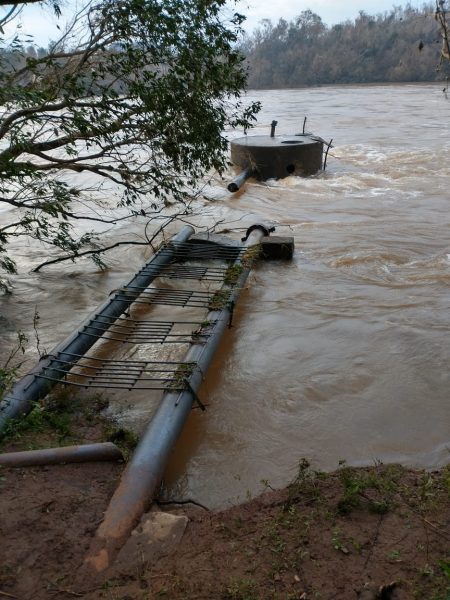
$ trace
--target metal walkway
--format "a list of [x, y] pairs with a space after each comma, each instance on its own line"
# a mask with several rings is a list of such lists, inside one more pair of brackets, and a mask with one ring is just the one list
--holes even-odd
[[[107, 568], [156, 493], [174, 445], [195, 403], [204, 410], [197, 394], [226, 328], [230, 326], [235, 303], [247, 279], [254, 261], [260, 254], [259, 242], [271, 232], [264, 225], [255, 225], [248, 229], [245, 245], [192, 241], [193, 228], [186, 226], [167, 244], [123, 287], [111, 293], [110, 297], [72, 334], [41, 360], [34, 370], [21, 379], [0, 403], [0, 433], [10, 418], [18, 418], [30, 411], [37, 400], [44, 398], [56, 383], [84, 388], [128, 390], [163, 390], [162, 399], [145, 429], [106, 511], [84, 564], [98, 572]], [[159, 361], [106, 358], [87, 352], [99, 342], [103, 343], [102, 354], [108, 349], [104, 344], [161, 344], [184, 345], [186, 349], [183, 361]], [[162, 305], [172, 312], [192, 307], [201, 313], [198, 319], [136, 319], [142, 311], [142, 305]], [[194, 280], [216, 286], [214, 290], [192, 289]], [[167, 287], [167, 279], [178, 281], [176, 288]], [[135, 307], [136, 315], [130, 314]]]
[[138, 320], [127, 317], [120, 317], [115, 320], [108, 317], [99, 316], [98, 321], [83, 328], [81, 333], [100, 339], [132, 344], [175, 344], [197, 342], [203, 342], [210, 336], [209, 329], [213, 323], [206, 321], [164, 321]]
[[[79, 335], [93, 338], [94, 343], [101, 340], [124, 344], [176, 344], [181, 345], [206, 344], [214, 332], [216, 320], [206, 320], [208, 311], [219, 311], [230, 306], [230, 297], [242, 268], [240, 264], [246, 250], [245, 246], [225, 246], [211, 242], [190, 242], [178, 243], [175, 253], [171, 252], [168, 265], [161, 268], [149, 263], [139, 271], [139, 275], [145, 274], [157, 279], [166, 279], [190, 282], [194, 280], [221, 285], [212, 290], [183, 289], [138, 285], [132, 282], [113, 292], [110, 301], [127, 305], [127, 310], [116, 318], [98, 313], [86, 324], [79, 329]], [[197, 364], [178, 361], [145, 361], [104, 359], [91, 354], [63, 351], [47, 355], [48, 361], [34, 377], [48, 382], [84, 388], [93, 388], [139, 390], [183, 390], [189, 387], [189, 380]], [[205, 320], [166, 320], [142, 320], [131, 318], [130, 312], [134, 306], [143, 304], [203, 309]], [[164, 245], [157, 254], [164, 257], [171, 249]], [[220, 263], [213, 266], [212, 262]]]
[[[189, 363], [178, 361], [146, 361], [103, 359], [91, 356], [72, 355], [72, 360], [68, 361], [57, 358], [53, 359], [49, 367], [45, 367], [39, 377], [59, 383], [61, 374], [64, 378], [61, 383], [82, 387], [135, 390], [139, 389], [150, 390], [179, 390], [185, 388], [187, 378], [191, 376], [196, 367], [196, 363]], [[71, 379], [66, 379], [69, 374]]]

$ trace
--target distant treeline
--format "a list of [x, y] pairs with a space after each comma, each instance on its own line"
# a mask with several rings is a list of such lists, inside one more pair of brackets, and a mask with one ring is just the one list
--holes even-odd
[[248, 85], [250, 89], [283, 88], [322, 84], [389, 82], [414, 82], [444, 79], [446, 74], [437, 69], [439, 63], [441, 40], [439, 29], [434, 17], [434, 5], [424, 5], [422, 9], [415, 9], [408, 5], [404, 8], [395, 7], [389, 12], [371, 16], [361, 11], [355, 21], [347, 21], [328, 28], [322, 21], [321, 17], [310, 10], [304, 11], [290, 23], [281, 18], [275, 26], [268, 20], [264, 20], [259, 28], [244, 40], [242, 50], [246, 55], [249, 68], [249, 80]]

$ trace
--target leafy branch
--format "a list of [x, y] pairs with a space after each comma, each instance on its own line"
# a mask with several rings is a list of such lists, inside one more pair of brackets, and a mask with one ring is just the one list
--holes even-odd
[[[45, 261], [35, 269], [88, 255], [99, 263], [100, 254], [126, 242], [99, 245], [100, 230], [83, 232], [82, 223], [114, 226], [121, 221], [138, 216], [146, 217], [142, 238], [150, 240], [151, 219], [175, 219], [165, 207], [177, 202], [180, 216], [185, 215], [186, 198], [192, 196], [206, 173], [213, 171], [221, 172], [227, 167], [225, 128], [250, 127], [260, 106], [256, 103], [244, 106], [240, 98], [247, 78], [241, 55], [236, 48], [242, 17], [236, 13], [226, 24], [221, 16], [226, 0], [165, 0], [164, 11], [156, 0], [89, 0], [76, 14], [60, 38], [45, 52], [30, 46], [25, 50], [21, 39], [15, 38], [9, 47], [0, 37], [0, 209], [4, 208], [0, 230], [0, 268], [10, 273], [16, 270], [13, 256], [6, 254], [14, 239], [25, 236], [63, 251], [63, 255]], [[160, 232], [160, 223], [155, 221], [156, 230]], [[51, 5], [60, 8], [54, 0]]]

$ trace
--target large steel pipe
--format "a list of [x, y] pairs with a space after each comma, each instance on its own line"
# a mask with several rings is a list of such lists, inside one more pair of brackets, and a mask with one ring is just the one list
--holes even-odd
[[254, 171], [251, 167], [244, 170], [238, 175], [235, 179], [228, 184], [227, 189], [232, 193], [236, 192], [241, 188], [245, 181], [254, 175]]
[[[83, 355], [97, 340], [93, 336], [82, 332], [87, 327], [95, 322], [98, 327], [106, 329], [110, 326], [102, 320], [98, 321], [99, 317], [107, 317], [115, 319], [125, 312], [133, 301], [133, 298], [116, 300], [116, 292], [98, 308], [82, 323], [81, 327], [53, 349], [49, 354], [38, 363], [34, 369], [22, 378], [0, 402], [0, 433], [9, 419], [17, 419], [30, 411], [34, 402], [45, 396], [56, 383], [42, 378], [36, 377], [43, 369], [50, 366], [54, 356], [59, 355], [60, 360], [73, 361], [73, 354]], [[194, 231], [193, 227], [185, 226], [179, 233], [172, 238], [170, 243], [154, 255], [150, 260], [134, 277], [126, 286], [140, 288], [147, 287], [160, 273], [165, 266], [170, 263], [176, 253], [177, 245], [187, 241]], [[54, 377], [60, 379], [64, 378], [64, 372], [54, 371]]]
[[0, 454], [0, 466], [22, 468], [20, 467], [51, 465], [66, 463], [72, 463], [110, 461], [116, 461], [123, 460], [123, 456], [119, 448], [114, 444], [110, 442], [100, 443], [62, 447], [28, 451], [15, 452]]
[[[195, 397], [222, 337], [229, 324], [230, 312], [243, 287], [252, 267], [244, 262], [240, 276], [230, 296], [228, 305], [220, 311], [210, 311], [206, 321], [216, 322], [206, 344], [191, 346], [184, 359], [186, 363], [195, 362], [198, 366], [189, 379], [190, 389], [180, 392], [166, 392], [157, 410], [142, 436], [138, 445], [126, 469], [106, 511], [104, 519], [98, 530], [86, 562], [98, 572], [105, 570], [112, 562], [116, 554], [151, 503], [161, 481], [172, 449], [190, 413]], [[256, 244], [264, 234], [264, 228], [252, 230], [246, 242], [247, 247]]]

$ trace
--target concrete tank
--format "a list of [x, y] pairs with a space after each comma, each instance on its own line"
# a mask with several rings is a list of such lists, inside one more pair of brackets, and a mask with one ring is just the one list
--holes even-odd
[[250, 169], [254, 177], [264, 180], [271, 178], [282, 178], [289, 175], [306, 176], [314, 174], [322, 169], [323, 141], [309, 134], [297, 134], [290, 136], [272, 136], [266, 135], [241, 137], [231, 141], [231, 162], [243, 169]]

